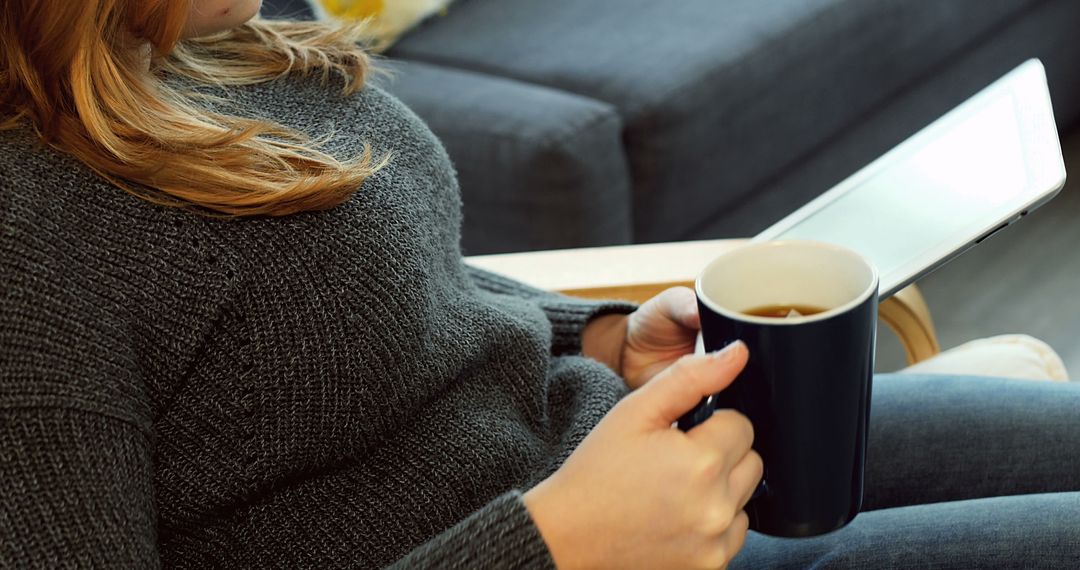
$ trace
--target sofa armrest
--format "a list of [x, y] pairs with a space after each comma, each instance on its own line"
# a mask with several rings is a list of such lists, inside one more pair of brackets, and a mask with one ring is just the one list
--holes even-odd
[[[720, 254], [743, 244], [748, 240], [724, 239], [696, 241], [556, 250], [466, 257], [467, 264], [504, 275], [537, 287], [579, 297], [621, 299], [640, 303], [669, 287], [682, 286], [693, 288], [696, 276], [707, 263]], [[927, 306], [917, 287], [912, 285], [883, 302], [879, 311], [880, 319], [896, 333], [903, 345], [910, 364], [922, 361], [941, 351]]]

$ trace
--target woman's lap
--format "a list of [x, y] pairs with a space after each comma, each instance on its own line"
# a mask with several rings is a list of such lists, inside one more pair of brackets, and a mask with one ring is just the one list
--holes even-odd
[[840, 530], [814, 539], [777, 539], [750, 532], [745, 546], [731, 568], [801, 569], [805, 568], [886, 569], [930, 568], [994, 569], [1009, 568], [1047, 568], [1076, 569], [1080, 562], [1080, 492], [1058, 493], [996, 497], [886, 509], [861, 513], [851, 524]]
[[873, 387], [864, 511], [889, 507], [994, 496], [1061, 491], [1080, 491], [1080, 384], [966, 377], [886, 375], [877, 377]]
[[1076, 567], [1080, 552], [1080, 492], [1080, 465], [1080, 384], [934, 376], [885, 375], [874, 378], [864, 511], [845, 529], [814, 539], [782, 540], [751, 533], [734, 567], [868, 567]]

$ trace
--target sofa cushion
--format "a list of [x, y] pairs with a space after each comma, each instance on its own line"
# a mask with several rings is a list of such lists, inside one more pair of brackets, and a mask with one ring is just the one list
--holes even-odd
[[636, 241], [681, 239], [742, 200], [778, 172], [928, 74], [1044, 0], [955, 0], [948, 2], [829, 0], [756, 0], [655, 2], [651, 0], [551, 0], [471, 0], [459, 3], [446, 17], [432, 19], [404, 37], [389, 53], [394, 56], [480, 71], [573, 92], [613, 104], [622, 116], [634, 183]]
[[1020, 17], [1012, 19], [977, 47], [965, 51], [861, 117], [859, 121], [837, 133], [808, 155], [772, 175], [766, 183], [755, 188], [752, 196], [727, 209], [699, 231], [700, 236], [743, 236], [754, 235], [790, 211], [793, 205], [802, 204], [851, 175], [854, 170], [870, 162], [1029, 58], [1039, 57], [1045, 66], [1057, 124], [1064, 130], [1075, 124], [1080, 116], [1080, 44], [1075, 22], [1080, 22], [1080, 4], [1074, 0], [1052, 0], [1040, 4]]
[[458, 171], [464, 205], [463, 249], [468, 254], [625, 243], [631, 238], [631, 186], [620, 135], [623, 127], [614, 108], [609, 104], [546, 87], [418, 62], [383, 61], [377, 64], [390, 72], [374, 79], [418, 113], [444, 143]]

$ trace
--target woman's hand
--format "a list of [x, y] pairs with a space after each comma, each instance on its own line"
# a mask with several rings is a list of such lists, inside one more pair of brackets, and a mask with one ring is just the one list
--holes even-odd
[[626, 336], [621, 357], [621, 373], [628, 386], [633, 390], [643, 385], [684, 355], [693, 354], [700, 323], [696, 295], [693, 290], [685, 287], [676, 287], [665, 290], [649, 300], [628, 317]]
[[762, 475], [762, 460], [751, 448], [753, 429], [747, 418], [732, 410], [723, 410], [685, 434], [670, 425], [706, 395], [720, 391], [732, 381], [748, 360], [745, 345], [738, 341], [719, 353], [684, 357], [663, 371], [652, 381], [622, 400], [595, 428], [558, 471], [525, 494], [525, 502], [559, 569], [604, 567], [619, 568], [724, 568], [743, 545], [749, 523], [744, 508]]
[[649, 300], [630, 315], [604, 315], [591, 320], [583, 333], [582, 353], [603, 362], [622, 376], [628, 386], [633, 390], [643, 385], [682, 356], [693, 353], [700, 322], [695, 292], [685, 287], [676, 287], [665, 290]]

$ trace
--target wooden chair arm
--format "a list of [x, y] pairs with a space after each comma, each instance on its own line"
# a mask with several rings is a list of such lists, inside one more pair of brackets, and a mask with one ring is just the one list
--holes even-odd
[[[585, 298], [621, 299], [641, 303], [668, 287], [683, 286], [693, 288], [696, 276], [706, 264], [721, 253], [744, 244], [747, 240], [727, 239], [556, 250], [466, 257], [466, 262], [476, 267], [504, 275], [539, 288]], [[878, 315], [897, 335], [904, 347], [909, 363], [919, 362], [938, 353], [940, 349], [929, 311], [920, 292], [913, 284], [882, 303]]]
[[896, 293], [879, 305], [879, 319], [891, 328], [899, 339], [904, 349], [909, 365], [923, 361], [941, 352], [939, 344], [929, 309], [917, 285], [912, 284]]

